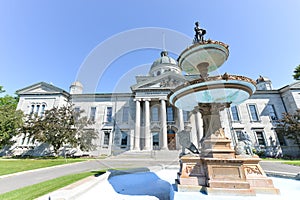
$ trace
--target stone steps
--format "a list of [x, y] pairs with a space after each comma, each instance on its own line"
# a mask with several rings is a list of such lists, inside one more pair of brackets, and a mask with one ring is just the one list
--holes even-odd
[[176, 151], [158, 150], [153, 150], [151, 151], [127, 151], [118, 155], [110, 157], [112, 159], [149, 159], [166, 160], [178, 160], [179, 158], [180, 151], [174, 150]]

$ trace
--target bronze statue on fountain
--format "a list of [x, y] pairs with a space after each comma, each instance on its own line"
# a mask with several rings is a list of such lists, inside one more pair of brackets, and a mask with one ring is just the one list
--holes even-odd
[[202, 41], [204, 41], [204, 37], [202, 37], [206, 34], [206, 30], [205, 29], [201, 29], [199, 23], [200, 22], [195, 22], [195, 26], [194, 30], [195, 32], [194, 43], [204, 42]]

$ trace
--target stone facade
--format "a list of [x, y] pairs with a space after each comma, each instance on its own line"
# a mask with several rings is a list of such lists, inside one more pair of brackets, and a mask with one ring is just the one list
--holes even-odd
[[[83, 110], [84, 114], [95, 121], [93, 128], [99, 133], [99, 137], [95, 142], [97, 149], [93, 152], [76, 152], [80, 154], [86, 154], [94, 156], [117, 154], [127, 151], [176, 150], [181, 149], [176, 132], [184, 130], [185, 125], [191, 129], [190, 135], [191, 141], [195, 146], [199, 147], [199, 142], [203, 136], [202, 115], [198, 112], [188, 112], [175, 108], [168, 102], [167, 95], [179, 85], [196, 78], [195, 76], [183, 75], [175, 60], [171, 58], [165, 52], [152, 65], [148, 75], [136, 77], [136, 84], [131, 87], [132, 93], [121, 93], [89, 94], [83, 93], [84, 87], [78, 80], [70, 86], [70, 93], [64, 90], [47, 83], [41, 82], [17, 91], [20, 97], [17, 109], [21, 110], [26, 114], [33, 112], [41, 113], [55, 106], [62, 106], [68, 101], [72, 102], [76, 110]], [[227, 137], [232, 139], [233, 146], [238, 143], [241, 130], [249, 134], [253, 144], [257, 151], [263, 151], [270, 156], [278, 156], [286, 154], [300, 157], [299, 150], [293, 142], [284, 138], [276, 132], [276, 122], [285, 111], [291, 113], [300, 108], [300, 81], [276, 90], [272, 89], [271, 80], [260, 76], [257, 80], [257, 90], [251, 98], [239, 105], [228, 108], [221, 112], [221, 123]], [[10, 149], [15, 154], [23, 154], [30, 150], [32, 154], [44, 154], [36, 149], [40, 145], [19, 137], [16, 144]]]

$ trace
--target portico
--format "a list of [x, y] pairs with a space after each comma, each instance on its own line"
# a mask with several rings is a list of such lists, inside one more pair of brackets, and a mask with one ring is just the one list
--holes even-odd
[[[135, 118], [135, 123], [134, 146], [133, 150], [151, 150], [155, 149], [166, 150], [175, 150], [180, 148], [177, 141], [176, 132], [184, 128], [184, 123], [183, 114], [182, 110], [169, 106], [167, 111], [167, 98], [135, 98], [136, 109]], [[175, 118], [176, 115], [177, 121]]]
[[135, 97], [134, 99], [135, 103], [135, 127], [133, 139], [134, 142], [132, 150], [144, 150], [146, 151], [155, 149], [164, 150], [177, 150], [181, 149], [176, 132], [183, 130], [186, 125], [192, 127], [198, 127], [193, 129], [193, 142], [197, 145], [201, 135], [196, 137], [196, 132], [201, 132], [202, 126], [201, 121], [202, 121], [200, 113], [193, 113], [184, 111], [173, 106], [168, 102], [167, 97], [171, 90], [184, 83], [187, 81], [181, 72], [181, 70], [177, 63], [173, 58], [169, 57], [166, 51], [163, 51], [160, 58], [153, 62], [153, 63], [147, 76], [137, 76], [135, 85], [131, 86], [131, 89]]

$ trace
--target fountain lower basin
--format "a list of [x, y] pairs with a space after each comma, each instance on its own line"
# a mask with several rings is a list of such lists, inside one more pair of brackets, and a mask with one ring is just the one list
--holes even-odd
[[216, 76], [208, 77], [204, 79], [202, 78], [192, 81], [186, 83], [176, 88], [168, 96], [170, 103], [181, 109], [191, 111], [197, 106], [199, 102], [204, 103], [229, 103], [233, 105], [238, 104], [248, 99], [254, 92], [256, 90], [255, 83], [253, 80], [243, 76], [231, 75], [225, 74], [222, 76]]

